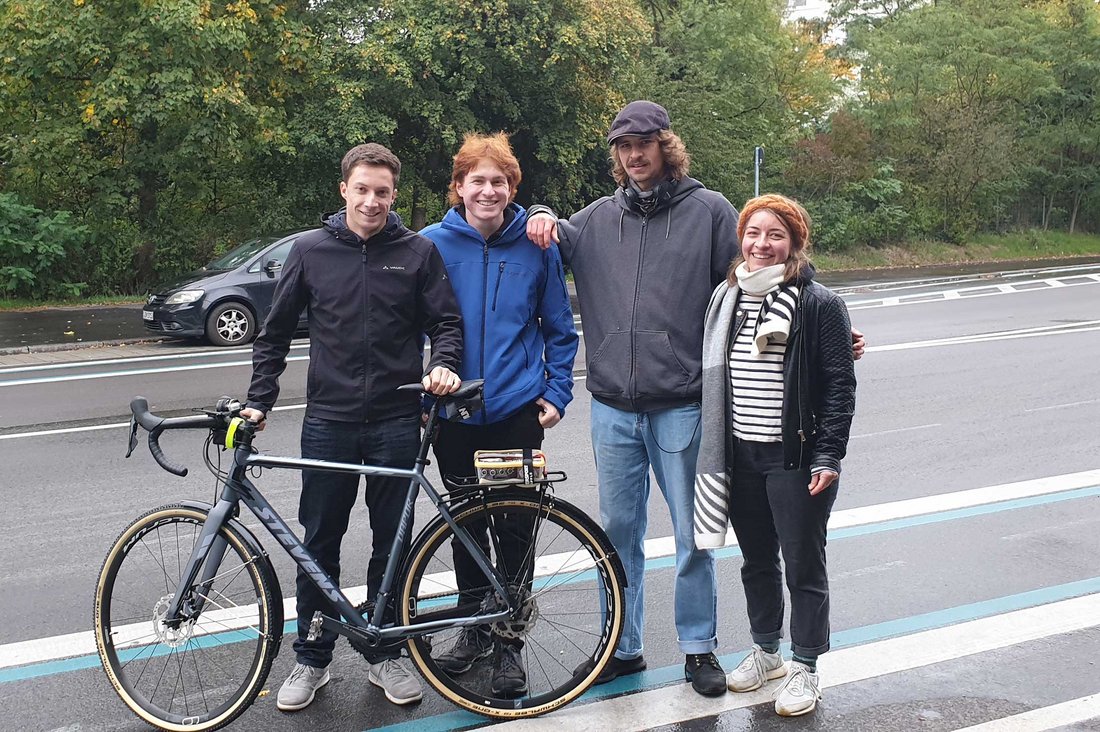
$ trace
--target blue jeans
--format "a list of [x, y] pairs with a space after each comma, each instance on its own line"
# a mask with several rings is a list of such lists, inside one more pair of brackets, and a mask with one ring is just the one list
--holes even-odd
[[625, 624], [615, 656], [625, 660], [640, 656], [643, 650], [645, 561], [644, 546], [647, 524], [647, 506], [650, 490], [650, 466], [669, 507], [676, 546], [675, 621], [680, 649], [685, 654], [711, 653], [717, 646], [716, 631], [717, 594], [714, 557], [710, 551], [695, 549], [693, 528], [695, 471], [700, 442], [700, 408], [698, 404], [640, 413], [621, 411], [593, 399], [591, 409], [591, 432], [599, 486], [601, 520], [622, 561], [627, 576]]
[[[420, 414], [413, 415], [367, 423], [343, 422], [306, 416], [302, 425], [301, 446], [303, 457], [337, 462], [380, 465], [389, 467], [412, 468], [420, 443]], [[303, 543], [334, 581], [340, 582], [341, 545], [359, 489], [360, 475], [308, 470], [302, 473], [303, 486], [299, 506], [299, 520], [305, 531]], [[367, 477], [365, 494], [372, 534], [372, 551], [367, 566], [368, 597], [373, 602], [379, 589], [410, 483], [406, 478]], [[298, 638], [293, 642], [298, 662], [320, 668], [330, 664], [337, 634], [324, 629], [317, 640], [306, 640], [314, 612], [319, 610], [331, 615], [336, 611], [300, 566], [297, 575], [297, 614]], [[374, 663], [399, 656], [399, 651], [381, 648], [367, 660]], [[388, 607], [383, 620], [393, 622], [393, 609]]]

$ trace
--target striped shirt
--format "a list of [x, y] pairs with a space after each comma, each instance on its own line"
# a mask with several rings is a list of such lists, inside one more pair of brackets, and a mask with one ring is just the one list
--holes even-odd
[[781, 420], [783, 397], [783, 364], [786, 348], [786, 343], [768, 343], [759, 356], [752, 355], [752, 341], [761, 307], [764, 299], [741, 291], [737, 306], [737, 318], [743, 311], [746, 317], [731, 346], [728, 363], [730, 378], [733, 434], [740, 439], [762, 442], [782, 442]]

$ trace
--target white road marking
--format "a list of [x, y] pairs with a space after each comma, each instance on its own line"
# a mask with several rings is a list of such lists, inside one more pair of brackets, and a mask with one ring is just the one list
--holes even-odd
[[1093, 404], [1100, 402], [1100, 399], [1093, 399], [1089, 400], [1086, 400], [1060, 404], [1027, 409], [1023, 410], [1027, 413], [1038, 412], [1059, 409], [1084, 405]]
[[[910, 670], [1100, 625], [1100, 594], [1093, 594], [890, 639], [837, 650], [821, 657], [818, 665], [823, 689]], [[527, 719], [495, 725], [493, 729], [538, 730], [554, 731], [566, 728], [573, 732], [639, 731], [771, 702], [777, 685], [773, 682], [758, 691], [740, 694], [732, 693], [716, 698], [705, 698], [694, 692], [689, 684], [683, 683], [588, 704], [572, 705], [557, 711], [548, 718]]]
[[934, 423], [930, 424], [920, 425], [910, 427], [906, 427], [869, 433], [864, 433], [856, 435], [851, 435], [849, 439], [854, 439], [879, 436], [889, 434], [941, 427], [942, 423]]
[[[832, 514], [829, 525], [832, 530], [965, 508], [1066, 491], [1100, 484], [1100, 470], [1088, 471], [886, 503], [838, 511]], [[0, 645], [0, 668], [5, 668], [95, 653], [94, 636], [90, 630], [76, 633]], [[675, 555], [674, 539], [670, 536], [645, 540], [645, 552], [647, 560]], [[365, 598], [365, 585], [344, 589], [355, 604]], [[285, 618], [290, 621], [296, 617], [293, 597], [284, 601]], [[544, 557], [546, 572], [551, 571], [559, 557]], [[134, 625], [135, 631], [148, 634], [149, 624], [145, 622]], [[726, 546], [736, 546], [736, 539], [731, 529], [727, 536]], [[440, 577], [439, 582], [446, 583], [446, 577]]]
[[1094, 694], [1062, 703], [1036, 709], [1023, 713], [956, 730], [958, 732], [1043, 732], [1060, 727], [1087, 721], [1100, 717], [1100, 694]]
[[[181, 360], [214, 356], [225, 356], [247, 354], [252, 352], [251, 348], [237, 349], [190, 351], [181, 353], [102, 359], [82, 360], [36, 365], [0, 368], [0, 374], [79, 368], [98, 367], [96, 366], [162, 361]], [[290, 351], [308, 349], [308, 342], [291, 345]]]
[[[883, 307], [891, 307], [959, 299], [966, 299], [1032, 292], [1039, 292], [1061, 287], [1069, 287], [1100, 284], [1100, 275], [1092, 274], [1029, 281], [1007, 284], [988, 282], [970, 287], [945, 289], [898, 296], [879, 297], [863, 300], [845, 301], [849, 310], [858, 310]], [[913, 285], [908, 288], [919, 287], [923, 285]], [[891, 289], [907, 289], [905, 286]]]
[[1100, 321], [1087, 321], [1082, 323], [1069, 325], [1046, 326], [985, 334], [979, 334], [867, 347], [867, 352], [903, 351], [923, 348], [980, 343], [1057, 335], [1076, 334], [1100, 330]]

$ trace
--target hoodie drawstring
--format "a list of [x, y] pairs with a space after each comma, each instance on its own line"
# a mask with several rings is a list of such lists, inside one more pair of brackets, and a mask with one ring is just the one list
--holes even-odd
[[621, 244], [622, 240], [623, 222], [625, 214], [625, 209], [620, 209], [620, 216], [618, 236], [618, 242]]
[[665, 239], [668, 240], [670, 232], [672, 207], [670, 206], [667, 210], [668, 214], [666, 228], [666, 235]]

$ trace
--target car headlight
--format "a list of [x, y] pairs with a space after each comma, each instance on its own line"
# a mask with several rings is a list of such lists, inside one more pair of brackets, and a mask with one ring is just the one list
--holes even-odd
[[198, 290], [183, 290], [175, 293], [168, 297], [165, 303], [167, 305], [188, 304], [196, 301], [203, 297], [204, 291], [200, 289]]

